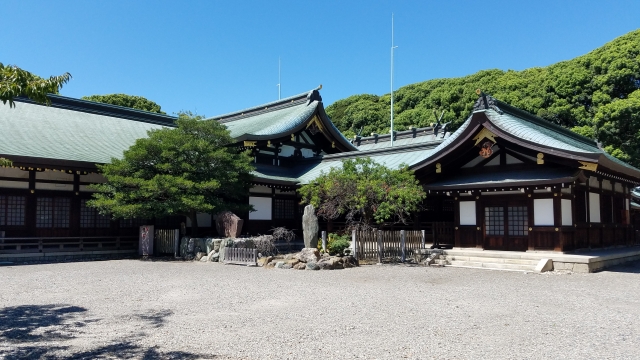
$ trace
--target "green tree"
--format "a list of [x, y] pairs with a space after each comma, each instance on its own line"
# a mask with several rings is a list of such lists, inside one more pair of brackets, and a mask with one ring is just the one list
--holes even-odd
[[349, 226], [353, 228], [372, 228], [389, 221], [406, 223], [410, 213], [418, 209], [420, 202], [425, 198], [426, 194], [415, 178], [413, 172], [404, 166], [397, 170], [390, 169], [368, 158], [343, 160], [341, 168], [332, 168], [328, 173], [324, 173], [308, 184], [304, 185], [298, 190], [302, 197], [303, 202], [312, 204], [317, 210], [317, 214], [326, 219], [333, 219], [344, 215]]
[[123, 94], [109, 94], [105, 95], [94, 95], [81, 97], [84, 100], [109, 104], [131, 108], [156, 113], [165, 114], [165, 112], [161, 111], [161, 106], [154, 102], [143, 97]]
[[59, 89], [70, 80], [71, 76], [68, 72], [59, 76], [52, 76], [48, 79], [43, 79], [27, 71], [11, 65], [6, 66], [0, 63], [0, 100], [4, 104], [9, 103], [10, 107], [15, 107], [14, 98], [21, 96], [27, 97], [39, 103], [50, 104], [47, 94], [54, 93], [58, 93]]
[[615, 157], [628, 162], [636, 166], [640, 166], [640, 90], [636, 90], [624, 99], [616, 99], [612, 102], [599, 108], [598, 112], [595, 117], [595, 121], [597, 130], [597, 138], [605, 144], [605, 150]]
[[[621, 107], [634, 106], [632, 101], [623, 101], [640, 88], [640, 30], [636, 30], [618, 38], [585, 55], [545, 67], [527, 69], [522, 71], [484, 70], [468, 76], [457, 78], [436, 79], [400, 87], [394, 94], [394, 107], [395, 131], [404, 130], [411, 126], [427, 126], [436, 120], [432, 115], [434, 110], [439, 114], [445, 110], [443, 122], [451, 122], [449, 130], [456, 130], [468, 117], [477, 98], [474, 90], [479, 89], [507, 103], [585, 135], [597, 136], [607, 151], [623, 160], [631, 161], [638, 165], [639, 159], [633, 154], [640, 153], [640, 142], [622, 141], [606, 134], [621, 130], [625, 127], [600, 129], [599, 125], [619, 126], [620, 122], [603, 120], [607, 115], [599, 110], [615, 102], [616, 113], [622, 113]], [[373, 133], [389, 133], [390, 119], [389, 106], [390, 96], [356, 95], [337, 101], [326, 108], [327, 113], [342, 132], [349, 136], [364, 128], [363, 135]], [[630, 123], [624, 126], [640, 127], [640, 118], [634, 115], [626, 118]], [[608, 108], [605, 112], [609, 113], [614, 109]], [[631, 109], [627, 113], [633, 114], [635, 110]]]
[[179, 115], [176, 128], [166, 128], [148, 131], [148, 138], [138, 139], [135, 144], [125, 151], [122, 159], [112, 159], [111, 163], [98, 166], [108, 182], [92, 186], [97, 192], [88, 204], [98, 209], [100, 213], [115, 218], [147, 218], [180, 215], [188, 217], [192, 223], [192, 234], [197, 234], [197, 213], [215, 213], [226, 210], [237, 212], [250, 211], [247, 199], [252, 177], [251, 157], [245, 152], [238, 152], [236, 147], [230, 146], [234, 141], [225, 127], [214, 120], [202, 120], [202, 117], [188, 113]]

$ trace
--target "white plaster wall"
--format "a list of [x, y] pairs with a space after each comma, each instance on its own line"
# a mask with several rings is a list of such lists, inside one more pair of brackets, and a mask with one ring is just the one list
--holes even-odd
[[73, 191], [73, 185], [71, 184], [62, 184], [42, 183], [36, 183], [35, 185], [35, 189], [38, 190], [45, 190], [64, 191]]
[[24, 171], [16, 168], [6, 168], [0, 167], [0, 176], [5, 177], [12, 177], [24, 179], [28, 179], [29, 177], [29, 173], [28, 171]]
[[600, 215], [600, 195], [596, 193], [591, 193], [590, 191], [589, 196], [589, 206], [590, 222], [595, 223], [599, 223], [601, 222]]
[[256, 193], [267, 194], [271, 194], [272, 192], [271, 188], [265, 186], [257, 185], [259, 186], [255, 186], [250, 189], [250, 193]]
[[613, 188], [612, 183], [608, 180], [603, 180], [602, 183], [602, 189], [605, 190], [612, 190]]
[[249, 203], [253, 206], [256, 211], [249, 213], [249, 220], [272, 220], [272, 199], [269, 197], [249, 197]]
[[572, 218], [572, 207], [571, 200], [567, 199], [563, 199], [561, 200], [562, 220], [562, 225], [565, 226], [571, 226], [573, 225]]
[[460, 225], [476, 225], [476, 201], [460, 201], [459, 205], [460, 211]]
[[0, 183], [0, 188], [7, 188], [24, 189], [28, 189], [28, 182], [23, 182], [25, 181], [20, 182], [16, 181], [7, 181], [1, 180]]
[[36, 172], [36, 179], [39, 180], [48, 180], [69, 181], [73, 181], [74, 176], [71, 174], [61, 172], [57, 171], [45, 171], [43, 172]]
[[553, 226], [554, 222], [553, 199], [534, 199], [534, 226]]

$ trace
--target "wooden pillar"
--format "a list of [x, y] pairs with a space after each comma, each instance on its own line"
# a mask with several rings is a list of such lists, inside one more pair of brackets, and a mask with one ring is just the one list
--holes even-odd
[[562, 221], [561, 198], [561, 190], [558, 186], [553, 189], [553, 200], [554, 222], [554, 228], [555, 232], [554, 241], [554, 251], [563, 251], [564, 247], [563, 240], [561, 233]]
[[484, 249], [484, 210], [480, 191], [472, 193], [476, 206], [476, 230], [475, 232], [476, 248]]
[[461, 241], [460, 236], [461, 238], [460, 230], [459, 232], [460, 220], [460, 205], [459, 196], [457, 193], [455, 197], [454, 195], [454, 246], [456, 247], [460, 247]]
[[382, 230], [378, 230], [377, 233], [378, 251], [378, 262], [381, 263], [382, 263], [383, 252], [382, 241]]
[[36, 193], [35, 186], [36, 175], [34, 170], [29, 170], [29, 175], [28, 186], [29, 192], [26, 198], [25, 211], [25, 224], [27, 228], [27, 232], [28, 236], [33, 237], [37, 236], [36, 227], [36, 217], [37, 197]]
[[403, 262], [404, 263], [406, 259], [406, 234], [405, 230], [401, 230], [400, 232], [401, 240], [401, 262]]
[[528, 234], [528, 250], [531, 251], [535, 250], [535, 237], [532, 231], [534, 223], [534, 209], [533, 188], [527, 188], [525, 191], [527, 198], [527, 209], [529, 229]]

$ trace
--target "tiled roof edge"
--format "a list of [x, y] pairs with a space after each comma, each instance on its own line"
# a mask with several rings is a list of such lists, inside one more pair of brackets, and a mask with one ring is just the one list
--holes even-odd
[[[279, 100], [263, 104], [249, 108], [208, 118], [207, 120], [213, 119], [223, 123], [236, 120], [271, 111], [285, 108], [301, 104], [310, 100], [315, 100], [322, 101], [318, 91], [321, 87], [299, 94]], [[317, 97], [312, 95], [317, 92]]]
[[[51, 101], [51, 107], [106, 116], [115, 117], [130, 120], [168, 126], [176, 126], [175, 121], [177, 117], [119, 106], [90, 101], [52, 94], [47, 95]], [[40, 104], [30, 99], [23, 97], [18, 97], [14, 99], [17, 102], [46, 106], [45, 104]]]
[[[538, 116], [513, 106], [500, 100], [494, 98], [489, 95], [482, 94], [474, 106], [474, 110], [480, 108], [484, 105], [488, 108], [492, 108], [497, 111], [502, 111], [518, 117], [522, 119], [527, 120], [538, 125], [558, 132], [577, 141], [584, 143], [584, 144], [598, 148], [597, 143], [593, 140], [574, 132], [559, 125], [553, 123]], [[483, 97], [486, 97], [488, 104], [483, 104]], [[496, 106], [498, 110], [495, 109]]]

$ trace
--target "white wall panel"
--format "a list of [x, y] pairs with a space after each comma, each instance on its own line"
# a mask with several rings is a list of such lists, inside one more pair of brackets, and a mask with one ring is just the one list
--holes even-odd
[[572, 207], [571, 200], [567, 199], [563, 199], [561, 200], [562, 220], [562, 225], [565, 226], [571, 226], [573, 225], [572, 216]]
[[476, 225], [476, 205], [475, 201], [460, 201], [460, 225]]
[[269, 197], [249, 197], [249, 203], [253, 206], [256, 211], [249, 213], [249, 220], [272, 220], [272, 199]]
[[600, 217], [600, 195], [595, 193], [594, 193], [589, 192], [589, 206], [590, 222], [595, 223], [599, 223], [601, 222]]
[[534, 199], [534, 226], [554, 226], [554, 218], [553, 199]]

